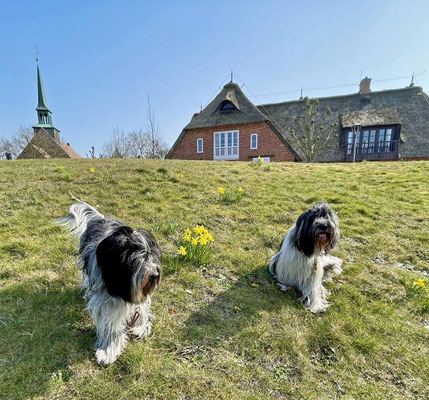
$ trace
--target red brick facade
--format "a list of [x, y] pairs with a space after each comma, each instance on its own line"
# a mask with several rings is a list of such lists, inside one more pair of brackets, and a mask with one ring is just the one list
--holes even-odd
[[[171, 158], [177, 159], [198, 160], [214, 160], [214, 132], [239, 131], [239, 158], [235, 161], [250, 161], [255, 157], [270, 157], [270, 161], [296, 161], [294, 156], [266, 122], [254, 122], [231, 125], [189, 129], [185, 131], [183, 138], [171, 154]], [[258, 143], [256, 151], [250, 148], [250, 134], [258, 134]], [[197, 153], [197, 138], [203, 138], [203, 153]]]

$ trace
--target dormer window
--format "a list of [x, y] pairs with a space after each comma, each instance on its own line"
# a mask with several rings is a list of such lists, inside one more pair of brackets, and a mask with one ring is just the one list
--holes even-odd
[[228, 112], [230, 111], [237, 110], [236, 106], [230, 101], [229, 100], [225, 100], [220, 104], [219, 111], [224, 112]]

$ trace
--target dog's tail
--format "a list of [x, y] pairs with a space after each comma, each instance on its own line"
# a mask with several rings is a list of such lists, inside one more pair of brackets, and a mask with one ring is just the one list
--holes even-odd
[[73, 196], [80, 203], [75, 203], [70, 206], [70, 213], [64, 217], [58, 218], [53, 222], [57, 224], [65, 227], [69, 230], [71, 234], [79, 238], [80, 238], [85, 231], [89, 222], [93, 219], [105, 218], [104, 216], [98, 212], [95, 208], [84, 202], [78, 199]]
[[276, 254], [270, 259], [269, 268], [270, 273], [275, 277], [276, 277], [276, 269], [278, 260], [280, 256], [280, 251]]
[[279, 259], [282, 247], [284, 242], [286, 238], [284, 238], [281, 243], [279, 249], [279, 251], [270, 259], [269, 268], [270, 273], [276, 278], [277, 276], [276, 271], [278, 259]]

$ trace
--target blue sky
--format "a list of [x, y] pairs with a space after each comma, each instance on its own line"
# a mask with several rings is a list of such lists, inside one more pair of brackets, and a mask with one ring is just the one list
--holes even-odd
[[[278, 102], [297, 99], [303, 86], [305, 96], [316, 97], [357, 92], [360, 77], [373, 77], [372, 90], [404, 87], [410, 83], [410, 78], [387, 80], [416, 74], [416, 82], [429, 93], [429, 1], [419, 1], [158, 1], [18, 1], [1, 3], [0, 46], [0, 136], [10, 136], [22, 125], [36, 124], [37, 91], [34, 46], [38, 46], [41, 71], [48, 104], [53, 113], [53, 123], [61, 132], [62, 138], [84, 157], [93, 144], [98, 154], [103, 143], [109, 140], [115, 127], [129, 131], [144, 126], [146, 111], [146, 91], [150, 91], [152, 103], [165, 141], [171, 145], [194, 113], [206, 105], [227, 81], [230, 69], [234, 70], [237, 82], [247, 84], [242, 89], [255, 104]], [[327, 87], [356, 84], [357, 85], [332, 88]]]

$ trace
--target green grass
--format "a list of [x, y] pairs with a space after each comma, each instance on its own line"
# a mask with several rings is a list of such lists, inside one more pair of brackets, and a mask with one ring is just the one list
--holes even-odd
[[[49, 161], [2, 161], [0, 167], [0, 399], [277, 399], [288, 398], [311, 399], [428, 399], [429, 354], [428, 332], [424, 325], [429, 323], [427, 289], [408, 299], [402, 281], [411, 282], [429, 271], [429, 162], [414, 162], [339, 164], [272, 163], [267, 169], [255, 168], [248, 163], [122, 160], [55, 160]], [[131, 341], [118, 361], [105, 369], [96, 364], [92, 348], [95, 337], [94, 326], [84, 309], [79, 277], [74, 269], [77, 252], [76, 241], [51, 222], [54, 218], [65, 215], [71, 202], [69, 192], [95, 206], [103, 213], [151, 230], [163, 249], [164, 280], [154, 297], [152, 310], [156, 317], [152, 335], [145, 341]], [[324, 315], [312, 315], [300, 305], [297, 291], [281, 292], [268, 273], [267, 264], [287, 231], [302, 211], [322, 199], [326, 199], [339, 214], [342, 238], [334, 254], [345, 261], [343, 274], [327, 285], [332, 305]], [[214, 236], [212, 262], [198, 267], [177, 260], [177, 243], [185, 228], [203, 224]], [[243, 188], [241, 201], [225, 204], [219, 202], [218, 187]]]

